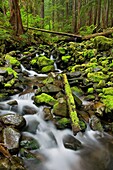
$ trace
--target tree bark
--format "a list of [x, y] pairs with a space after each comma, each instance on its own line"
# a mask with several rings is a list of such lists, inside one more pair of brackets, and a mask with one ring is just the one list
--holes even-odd
[[20, 35], [24, 33], [24, 31], [21, 18], [20, 10], [18, 0], [10, 0], [10, 22], [12, 26], [14, 31], [15, 31], [15, 35]]
[[40, 15], [42, 19], [41, 24], [41, 28], [44, 28], [44, 0], [41, 0], [41, 15]]

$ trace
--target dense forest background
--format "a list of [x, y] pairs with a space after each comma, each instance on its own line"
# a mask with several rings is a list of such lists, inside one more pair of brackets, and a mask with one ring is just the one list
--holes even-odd
[[[63, 32], [78, 33], [82, 35], [87, 34], [89, 34], [93, 32], [98, 32], [109, 27], [113, 27], [113, 0], [1, 0], [0, 3], [0, 25], [2, 26], [9, 27], [12, 23], [20, 22], [20, 20], [15, 19], [13, 15], [13, 11], [19, 18], [19, 14], [22, 20], [22, 24], [28, 28], [29, 27], [43, 28], [49, 30], [59, 31]], [[20, 10], [20, 14], [16, 11], [16, 8]], [[4, 34], [2, 31], [0, 34]]]

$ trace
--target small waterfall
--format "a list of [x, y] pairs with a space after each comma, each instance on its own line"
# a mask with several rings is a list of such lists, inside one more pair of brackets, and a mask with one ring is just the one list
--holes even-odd
[[49, 75], [45, 74], [39, 74], [32, 70], [27, 70], [21, 63], [21, 68], [23, 73], [24, 71], [28, 73], [30, 77], [31, 76], [35, 76], [42, 77], [47, 77]]
[[54, 62], [54, 67], [56, 72], [61, 73], [63, 72], [61, 70], [57, 68], [57, 65], [55, 61], [54, 60], [53, 54], [52, 56], [51, 54], [50, 59], [53, 60]]

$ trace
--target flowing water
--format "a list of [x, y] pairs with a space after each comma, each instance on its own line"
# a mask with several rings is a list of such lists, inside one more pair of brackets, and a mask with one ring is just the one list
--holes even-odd
[[[86, 132], [83, 133], [79, 132], [75, 137], [70, 129], [60, 130], [56, 129], [56, 128], [52, 122], [48, 122], [44, 121], [44, 117], [43, 108], [46, 106], [37, 107], [33, 102], [32, 98], [34, 94], [35, 93], [26, 93], [28, 94], [20, 95], [15, 95], [11, 97], [9, 101], [0, 102], [1, 110], [0, 109], [0, 114], [3, 114], [7, 112], [14, 113], [18, 113], [23, 115], [26, 120], [27, 124], [26, 128], [24, 129], [22, 133], [32, 137], [37, 140], [40, 145], [40, 148], [31, 152], [37, 155], [38, 154], [43, 155], [45, 159], [41, 162], [39, 163], [36, 159], [30, 158], [32, 159], [24, 159], [25, 165], [26, 165], [28, 170], [113, 170], [113, 140], [112, 136], [108, 135], [109, 134], [103, 133], [103, 134], [97, 131], [93, 131], [87, 126]], [[66, 149], [63, 143], [63, 140], [66, 135], [70, 135], [77, 139], [81, 142], [82, 146], [81, 148], [76, 151], [70, 149]], [[25, 106], [28, 106], [34, 109], [36, 113], [32, 115], [24, 115], [23, 111]], [[33, 71], [31, 72], [27, 70], [21, 65], [22, 70], [25, 71], [24, 70], [30, 73], [30, 76], [41, 76]], [[12, 106], [8, 105], [7, 103], [13, 101], [16, 100], [17, 104], [18, 105]], [[48, 76], [46, 75], [40, 75], [43, 76]]]
[[1, 114], [3, 114], [6, 110], [10, 110], [10, 113], [15, 113], [14, 108], [13, 106], [8, 107], [7, 102], [14, 100], [16, 100], [18, 104], [16, 107], [16, 112], [17, 112], [22, 115], [24, 106], [29, 106], [35, 109], [36, 113], [33, 115], [24, 115], [25, 118], [27, 123], [27, 127], [22, 133], [32, 137], [37, 140], [40, 145], [40, 149], [34, 151], [35, 154], [39, 153], [45, 157], [46, 158], [43, 162], [39, 164], [35, 159], [24, 160], [28, 170], [63, 170], [61, 169], [70, 170], [112, 170], [113, 168], [113, 152], [112, 154], [113, 148], [113, 139], [110, 135], [106, 134], [103, 134], [97, 131], [92, 131], [88, 125], [85, 133], [78, 133], [74, 138], [78, 139], [82, 144], [82, 148], [76, 151], [69, 149], [64, 148], [63, 139], [65, 135], [73, 135], [72, 131], [68, 129], [64, 130], [57, 130], [54, 125], [50, 122], [48, 122], [44, 121], [43, 116], [44, 118], [43, 111], [44, 106], [38, 107], [33, 104], [32, 96], [35, 94], [33, 93], [23, 95], [19, 96], [19, 95], [12, 96], [10, 100], [2, 102], [0, 103], [5, 106], [4, 107], [5, 110], [1, 110]]

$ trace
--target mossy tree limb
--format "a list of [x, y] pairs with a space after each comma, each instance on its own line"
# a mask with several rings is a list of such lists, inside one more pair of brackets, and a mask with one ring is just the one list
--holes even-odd
[[63, 74], [64, 87], [67, 100], [68, 107], [69, 111], [69, 115], [71, 120], [71, 124], [74, 135], [75, 134], [80, 131], [79, 119], [77, 115], [76, 108], [76, 107], [72, 93], [70, 86], [68, 82], [68, 80], [66, 74]]

